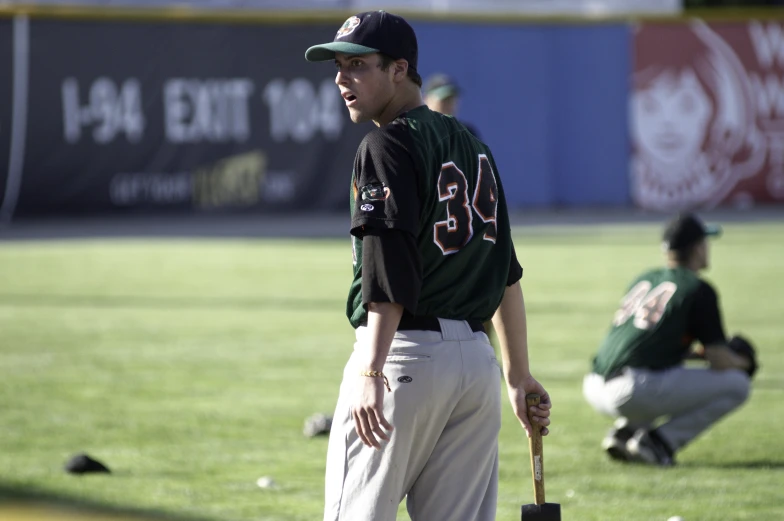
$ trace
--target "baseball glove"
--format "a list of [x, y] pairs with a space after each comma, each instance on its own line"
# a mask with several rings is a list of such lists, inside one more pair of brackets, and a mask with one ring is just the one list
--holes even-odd
[[756, 351], [749, 341], [738, 335], [731, 337], [727, 345], [736, 354], [746, 357], [750, 362], [750, 366], [747, 371], [750, 378], [754, 376], [758, 368], [758, 365], [756, 355]]

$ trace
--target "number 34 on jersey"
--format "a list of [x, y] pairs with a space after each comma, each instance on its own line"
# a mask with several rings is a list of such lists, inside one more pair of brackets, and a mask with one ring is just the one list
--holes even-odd
[[465, 174], [452, 162], [443, 163], [437, 183], [437, 192], [441, 202], [446, 201], [446, 219], [435, 223], [433, 234], [435, 243], [445, 255], [456, 253], [470, 241], [474, 234], [474, 212], [486, 226], [482, 239], [495, 243], [497, 235], [497, 227], [498, 185], [488, 157], [484, 154], [479, 154], [478, 161], [479, 165], [476, 186], [469, 200], [469, 186]]
[[[474, 237], [475, 227], [482, 231], [482, 239], [495, 243], [497, 238], [497, 211], [499, 198], [497, 181], [488, 157], [484, 154], [479, 154], [477, 178], [473, 193], [469, 195], [469, 182], [463, 171], [452, 161], [443, 164], [436, 183], [436, 193], [439, 202], [446, 202], [445, 219], [435, 222], [433, 226], [433, 241], [445, 256], [459, 252]], [[352, 240], [353, 263], [357, 264], [357, 237]], [[479, 219], [475, 220], [474, 212]]]

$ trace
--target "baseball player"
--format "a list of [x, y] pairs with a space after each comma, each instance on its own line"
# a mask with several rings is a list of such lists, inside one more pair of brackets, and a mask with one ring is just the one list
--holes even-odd
[[431, 111], [422, 101], [417, 63], [418, 51], [415, 33], [404, 19], [381, 10], [353, 15], [338, 30], [333, 42], [311, 47], [305, 52], [308, 61], [333, 61], [337, 84], [353, 122], [371, 121], [377, 126], [362, 140], [356, 155], [350, 189], [354, 276], [348, 296], [347, 317], [356, 331], [354, 350], [345, 368], [331, 431], [327, 459], [324, 519], [393, 521], [404, 496], [411, 519], [428, 521], [493, 520], [496, 508], [500, 401], [498, 365], [481, 323], [491, 318], [498, 334], [507, 386], [513, 409], [529, 436], [531, 431], [524, 395], [534, 391], [543, 397], [543, 405], [531, 411], [546, 435], [550, 411], [550, 397], [529, 372], [524, 301], [519, 281], [523, 273], [513, 248], [504, 194], [491, 151], [454, 119]]
[[[593, 362], [592, 372], [584, 378], [583, 390], [585, 399], [597, 411], [616, 418], [615, 424], [603, 441], [602, 446], [612, 459], [665, 466], [674, 465], [674, 454], [724, 416], [742, 405], [748, 397], [751, 378], [757, 367], [755, 351], [742, 336], [726, 340], [716, 290], [698, 274], [708, 267], [708, 245], [706, 238], [721, 233], [718, 227], [707, 226], [695, 215], [683, 214], [669, 222], [663, 236], [667, 259], [666, 266], [646, 271], [632, 282], [614, 315], [610, 329]], [[708, 362], [706, 368], [686, 366], [684, 359], [701, 358]], [[698, 343], [695, 356], [689, 351], [695, 339]], [[656, 422], [664, 419], [664, 423], [654, 428]]]
[[[455, 117], [457, 117], [459, 108], [461, 94], [461, 90], [457, 83], [448, 76], [440, 73], [431, 76], [424, 83], [422, 90], [424, 97], [424, 101], [431, 110]], [[461, 119], [461, 123], [473, 134], [478, 138], [482, 139], [476, 128]]]

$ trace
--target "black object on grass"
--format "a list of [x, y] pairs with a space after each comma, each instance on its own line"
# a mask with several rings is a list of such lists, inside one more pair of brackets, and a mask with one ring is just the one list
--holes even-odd
[[109, 468], [99, 461], [94, 459], [85, 453], [74, 455], [65, 465], [65, 470], [69, 473], [73, 474], [96, 473], [110, 473]]

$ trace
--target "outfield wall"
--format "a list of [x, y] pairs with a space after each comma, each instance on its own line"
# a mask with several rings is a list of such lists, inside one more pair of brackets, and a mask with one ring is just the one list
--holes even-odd
[[515, 206], [586, 205], [624, 205], [629, 203], [627, 117], [626, 98], [630, 63], [628, 29], [624, 24], [574, 25], [530, 25], [450, 24], [414, 22], [422, 47], [421, 61], [423, 73], [439, 70], [448, 71], [465, 90], [460, 117], [474, 124], [494, 152], [511, 204]]
[[[99, 12], [37, 12], [0, 18], [0, 161], [0, 217], [73, 213], [236, 211], [265, 213], [345, 209], [354, 150], [369, 126], [351, 124], [334, 83], [331, 64], [307, 64], [302, 56], [309, 44], [330, 40], [343, 14], [300, 15], [192, 16], [128, 13], [109, 18]], [[447, 72], [464, 88], [461, 118], [475, 125], [494, 151], [511, 207], [636, 205], [656, 210], [784, 200], [784, 135], [777, 126], [784, 55], [784, 32], [779, 22], [684, 23], [680, 21], [634, 24], [617, 19], [586, 24], [518, 19], [441, 20], [411, 17], [420, 41], [420, 73]]]

